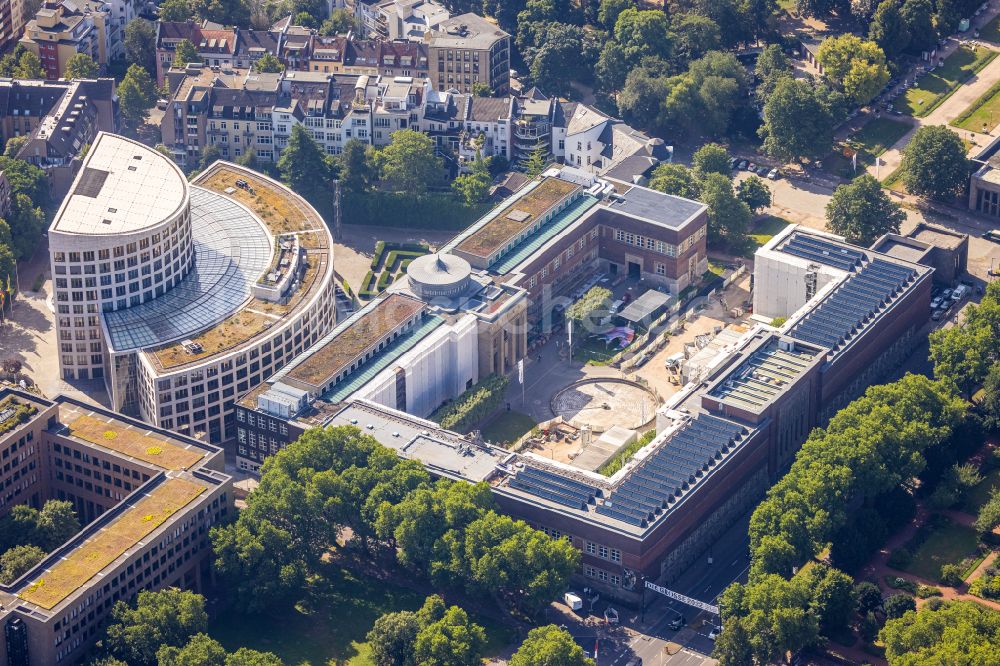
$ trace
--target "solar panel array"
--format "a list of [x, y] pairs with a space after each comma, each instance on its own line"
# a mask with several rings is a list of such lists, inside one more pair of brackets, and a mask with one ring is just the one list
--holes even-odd
[[904, 288], [916, 275], [917, 270], [880, 259], [875, 259], [850, 276], [815, 308], [791, 329], [790, 335], [803, 341], [835, 349], [857, 332]]
[[865, 257], [863, 252], [836, 244], [808, 234], [794, 233], [781, 249], [785, 253], [843, 270], [851, 270], [860, 264]]
[[587, 505], [594, 502], [595, 497], [603, 494], [600, 489], [578, 481], [544, 470], [532, 467], [525, 467], [518, 472], [508, 485], [512, 487], [571, 508], [586, 509]]
[[619, 486], [602, 505], [596, 506], [596, 513], [639, 527], [646, 527], [654, 518], [703, 475], [749, 432], [744, 426], [712, 416], [700, 414], [672, 436]]

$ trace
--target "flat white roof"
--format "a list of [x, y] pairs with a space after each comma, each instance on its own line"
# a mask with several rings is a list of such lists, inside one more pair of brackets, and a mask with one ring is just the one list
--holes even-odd
[[95, 139], [71, 188], [56, 216], [51, 229], [63, 233], [91, 235], [106, 235], [135, 232], [155, 225], [172, 216], [187, 200], [187, 182], [182, 172], [171, 159], [140, 143], [118, 135], [101, 132]]

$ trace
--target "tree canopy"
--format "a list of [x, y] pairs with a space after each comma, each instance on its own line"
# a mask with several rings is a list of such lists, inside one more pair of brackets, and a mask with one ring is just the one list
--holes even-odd
[[879, 634], [879, 640], [885, 645], [886, 657], [891, 666], [915, 666], [925, 664], [983, 664], [1000, 663], [1000, 613], [973, 602], [953, 601], [944, 603], [936, 609], [926, 608], [919, 611], [908, 611], [897, 619], [889, 619]]
[[71, 79], [89, 79], [94, 78], [98, 75], [99, 69], [95, 61], [88, 55], [81, 53], [77, 53], [67, 60], [63, 74], [64, 78]]
[[294, 124], [287, 145], [282, 151], [277, 164], [282, 180], [294, 191], [299, 193], [316, 206], [323, 207], [330, 195], [330, 182], [333, 175], [331, 167], [321, 147], [310, 135], [308, 131], [301, 124]]
[[140, 590], [133, 606], [119, 600], [112, 609], [104, 645], [109, 655], [122, 660], [133, 666], [152, 666], [157, 663], [157, 652], [164, 646], [181, 647], [195, 634], [204, 632], [207, 626], [208, 618], [204, 605], [204, 598], [193, 592], [170, 588], [154, 592]]
[[412, 195], [424, 194], [429, 186], [436, 184], [442, 180], [443, 167], [440, 158], [436, 157], [434, 141], [424, 133], [409, 129], [393, 131], [390, 143], [377, 153], [377, 158], [384, 181], [394, 190]]
[[905, 219], [905, 214], [900, 205], [890, 199], [875, 178], [868, 174], [864, 174], [855, 180], [837, 187], [826, 208], [828, 227], [836, 233], [842, 235], [852, 243], [867, 247], [878, 238], [887, 233], [898, 233], [901, 224]]
[[570, 633], [562, 628], [550, 624], [532, 629], [510, 660], [510, 666], [594, 666], [593, 660], [587, 658], [583, 650]]
[[781, 76], [773, 85], [773, 92], [767, 97], [763, 110], [763, 122], [759, 130], [765, 153], [786, 160], [821, 157], [832, 149], [834, 125], [843, 115], [843, 102], [842, 95], [806, 81], [795, 79], [789, 76]]
[[126, 63], [130, 65], [138, 65], [146, 70], [150, 74], [155, 73], [156, 69], [155, 51], [156, 47], [156, 30], [151, 22], [141, 18], [135, 18], [126, 25], [124, 41], [126, 56]]
[[885, 61], [885, 54], [876, 42], [863, 40], [852, 34], [846, 33], [835, 37], [827, 37], [820, 45], [817, 55], [817, 61], [824, 67], [824, 75], [837, 87], [860, 105], [868, 103], [882, 90], [891, 76]]
[[911, 140], [903, 150], [903, 158], [900, 167], [904, 184], [911, 194], [941, 199], [947, 199], [955, 196], [961, 192], [968, 180], [969, 174], [965, 148], [958, 134], [944, 126], [922, 126], [916, 130]]

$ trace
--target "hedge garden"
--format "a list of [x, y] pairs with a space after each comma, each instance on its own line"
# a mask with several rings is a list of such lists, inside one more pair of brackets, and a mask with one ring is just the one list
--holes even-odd
[[423, 244], [392, 243], [379, 240], [376, 245], [371, 264], [371, 270], [367, 272], [357, 296], [363, 300], [370, 300], [383, 291], [404, 272], [412, 260], [429, 252], [429, 247]]

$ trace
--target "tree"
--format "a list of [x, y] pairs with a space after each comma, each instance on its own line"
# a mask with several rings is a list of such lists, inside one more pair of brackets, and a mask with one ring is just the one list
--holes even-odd
[[178, 68], [183, 68], [189, 63], [195, 63], [200, 62], [200, 58], [194, 45], [189, 39], [182, 39], [177, 44], [175, 48], [174, 56], [171, 63], [171, 67]]
[[482, 657], [482, 652], [486, 644], [486, 637], [484, 629], [470, 620], [464, 610], [453, 605], [446, 610], [440, 619], [423, 627], [417, 635], [414, 645], [414, 655], [418, 664], [430, 666], [463, 666], [479, 663]]
[[754, 666], [754, 654], [751, 644], [750, 637], [745, 627], [745, 623], [740, 617], [731, 617], [725, 623], [723, 632], [717, 636], [713, 649], [712, 656], [719, 661], [720, 666]]
[[758, 134], [764, 139], [763, 148], [770, 155], [787, 160], [805, 157], [816, 157], [824, 155], [831, 150], [835, 120], [829, 104], [819, 95], [816, 87], [805, 81], [783, 76], [775, 85], [773, 91], [766, 101], [763, 111], [763, 122]]
[[937, 33], [933, 21], [933, 9], [930, 0], [905, 0], [901, 6], [900, 13], [902, 19], [905, 24], [910, 35], [908, 50], [917, 53], [934, 48], [937, 38]]
[[627, 8], [620, 12], [614, 28], [614, 39], [621, 46], [627, 62], [633, 65], [638, 64], [644, 57], [651, 56], [667, 60], [670, 56], [673, 46], [669, 22], [665, 12], [658, 10], [641, 10], [634, 8]]
[[779, 44], [769, 44], [762, 49], [755, 66], [755, 73], [759, 81], [757, 92], [758, 99], [766, 101], [780, 78], [792, 75], [791, 64]]
[[13, 198], [10, 214], [7, 219], [13, 242], [12, 249], [18, 258], [24, 260], [31, 257], [45, 229], [45, 218], [44, 213], [40, 207], [32, 205], [33, 201], [28, 194], [17, 192]]
[[908, 145], [903, 150], [903, 158], [900, 166], [904, 184], [911, 194], [941, 199], [947, 199], [958, 195], [964, 187], [969, 177], [965, 148], [958, 134], [943, 126], [923, 126], [917, 129]]
[[48, 551], [54, 550], [80, 531], [81, 526], [70, 501], [50, 500], [45, 502], [38, 514], [36, 533], [41, 546]]
[[323, 35], [330, 35], [343, 34], [354, 29], [356, 25], [355, 19], [352, 13], [348, 10], [344, 8], [337, 8], [332, 11], [329, 17], [322, 24], [319, 32]]
[[14, 79], [39, 79], [43, 77], [43, 73], [41, 61], [35, 53], [26, 49], [21, 55], [13, 72]]
[[373, 168], [373, 157], [366, 144], [357, 139], [350, 139], [345, 143], [340, 160], [341, 165], [340, 178], [341, 185], [347, 192], [361, 192], [367, 190], [371, 185], [374, 179]]
[[277, 166], [282, 179], [292, 190], [301, 194], [312, 202], [318, 201], [321, 197], [325, 197], [329, 191], [332, 174], [328, 163], [320, 146], [303, 126], [296, 124], [292, 129], [288, 144], [281, 154]]
[[151, 22], [140, 18], [135, 18], [126, 25], [124, 41], [126, 54], [126, 62], [130, 65], [137, 65], [144, 68], [150, 75], [156, 72], [156, 31]]
[[161, 646], [183, 646], [192, 635], [205, 631], [208, 619], [204, 604], [204, 598], [192, 592], [170, 588], [154, 592], [141, 589], [133, 606], [119, 600], [113, 607], [106, 633], [105, 645], [110, 654], [134, 666], [152, 665], [156, 663], [156, 655]]
[[266, 53], [254, 63], [254, 70], [260, 73], [279, 73], [283, 71], [284, 67], [275, 55], [270, 52]]
[[697, 199], [699, 192], [698, 183], [690, 168], [678, 163], [668, 162], [657, 166], [651, 174], [648, 185], [652, 189], [665, 193], [690, 199]]
[[914, 600], [910, 595], [903, 593], [898, 593], [890, 596], [884, 600], [883, 605], [887, 620], [900, 619], [907, 611], [916, 611], [916, 604]]
[[159, 12], [158, 16], [160, 21], [175, 22], [185, 22], [191, 19], [193, 15], [193, 10], [190, 4], [189, 0], [165, 0], [159, 7]]
[[883, 0], [878, 6], [872, 18], [869, 28], [869, 38], [876, 42], [883, 50], [887, 58], [893, 59], [900, 55], [910, 44], [910, 33], [909, 28], [900, 11], [900, 5], [897, 0]]
[[[979, 403], [979, 409], [984, 427], [992, 431], [1000, 430], [1000, 363], [993, 363], [990, 367], [983, 384], [983, 396]], [[4, 241], [0, 237], [0, 242]]]
[[99, 70], [98, 66], [90, 56], [82, 53], [77, 53], [67, 61], [63, 75], [65, 79], [90, 79], [95, 78], [98, 74]]
[[46, 551], [34, 545], [21, 545], [6, 550], [0, 557], [0, 583], [5, 584], [12, 583], [46, 557]]
[[226, 666], [226, 651], [222, 645], [204, 633], [197, 633], [183, 646], [164, 645], [159, 648], [156, 654], [156, 660], [157, 666]]
[[210, 144], [203, 149], [198, 164], [198, 171], [204, 171], [217, 161], [223, 158], [222, 157], [219, 147], [214, 144]]
[[26, 135], [14, 136], [9, 138], [4, 146], [3, 156], [15, 159], [20, 151], [30, 138], [30, 135], [24, 134]]
[[702, 57], [708, 52], [721, 47], [721, 36], [718, 24], [710, 18], [696, 14], [691, 13], [674, 16], [672, 33], [674, 38], [673, 51], [672, 55], [679, 65], [685, 65], [691, 61]]
[[525, 640], [511, 658], [509, 666], [593, 666], [594, 662], [586, 657], [582, 648], [578, 645], [569, 632], [551, 624], [532, 629]]
[[414, 666], [415, 660], [413, 649], [421, 626], [417, 613], [409, 611], [401, 611], [382, 615], [377, 619], [366, 637], [371, 650], [371, 658], [376, 666]]
[[452, 188], [463, 200], [469, 207], [484, 202], [488, 196], [492, 182], [486, 160], [480, 156], [473, 164], [472, 172], [460, 175], [452, 182]]
[[817, 55], [817, 61], [824, 67], [824, 75], [859, 104], [866, 104], [886, 85], [890, 76], [888, 68], [885, 63], [885, 54], [875, 41], [864, 41], [849, 32], [838, 36], [826, 38], [820, 45]]
[[243, 647], [226, 656], [225, 666], [284, 666], [284, 662], [275, 654], [268, 652], [263, 652]]
[[1000, 663], [1000, 613], [973, 602], [954, 601], [943, 603], [936, 608], [928, 607], [917, 612], [906, 612], [901, 618], [888, 620], [878, 635], [879, 641], [885, 645], [886, 656], [890, 666], [916, 666], [920, 664], [981, 664]]
[[549, 160], [546, 148], [543, 144], [539, 144], [536, 148], [531, 151], [525, 163], [526, 174], [531, 177], [539, 176], [544, 171], [548, 165]]
[[853, 594], [856, 607], [859, 613], [864, 615], [882, 608], [883, 600], [882, 594], [880, 588], [876, 584], [869, 581], [862, 581], [854, 586]]
[[8, 275], [13, 282], [15, 274], [16, 259], [13, 252], [9, 246], [0, 242], [0, 279], [4, 280], [5, 286]]
[[435, 154], [434, 141], [424, 133], [409, 129], [403, 129], [393, 133], [389, 144], [378, 153], [378, 159], [384, 180], [393, 190], [404, 192], [412, 196], [425, 193], [428, 186], [440, 182], [443, 168], [441, 161]]
[[245, 26], [249, 23], [250, 15], [249, 5], [243, 0], [192, 0], [192, 7], [195, 14], [200, 18], [225, 25]]
[[755, 215], [760, 213], [764, 209], [770, 206], [772, 202], [772, 197], [770, 189], [763, 179], [755, 175], [750, 175], [737, 186], [737, 197], [746, 204]]
[[852, 243], [867, 246], [886, 233], [898, 233], [901, 224], [905, 219], [905, 214], [900, 205], [890, 200], [878, 181], [869, 174], [865, 174], [855, 180], [837, 187], [826, 208], [827, 223], [830, 230], [843, 236]]
[[703, 177], [710, 173], [717, 173], [728, 177], [731, 172], [730, 161], [730, 156], [727, 150], [722, 146], [716, 143], [709, 143], [702, 146], [693, 154], [692, 161], [692, 167], [698, 177]]
[[128, 69], [118, 89], [120, 109], [123, 116], [128, 123], [136, 126], [142, 124], [156, 101], [158, 94], [155, 83], [147, 70], [136, 64], [132, 64]]
[[747, 204], [737, 198], [733, 190], [732, 184], [728, 177], [717, 173], [709, 173], [702, 179], [701, 200], [708, 206], [708, 234], [716, 240], [725, 239], [732, 247], [739, 247], [745, 240], [746, 230], [749, 226], [752, 216], [751, 211]]
[[590, 331], [593, 327], [594, 317], [601, 318], [607, 314], [607, 307], [612, 298], [612, 293], [609, 289], [595, 285], [587, 291], [584, 295], [569, 306], [565, 311], [566, 320], [571, 320], [582, 326], [584, 331]]
[[473, 83], [472, 88], [472, 94], [477, 97], [489, 97], [492, 95], [492, 91], [488, 84], [484, 82], [478, 81]]
[[980, 508], [974, 526], [980, 533], [985, 534], [991, 532], [998, 526], [1000, 526], [1000, 489], [992, 488], [989, 499]]
[[607, 31], [613, 31], [620, 15], [624, 10], [637, 8], [636, 0], [600, 0], [598, 12], [598, 21]]

